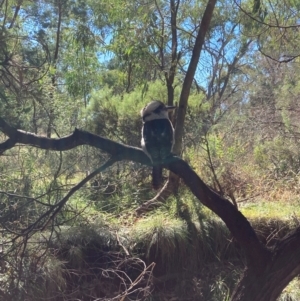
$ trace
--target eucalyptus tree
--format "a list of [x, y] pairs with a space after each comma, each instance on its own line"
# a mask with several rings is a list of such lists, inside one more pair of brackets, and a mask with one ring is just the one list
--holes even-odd
[[[297, 94], [293, 87], [298, 82], [296, 69], [298, 64], [299, 49], [296, 45], [300, 39], [298, 20], [299, 16], [298, 4], [294, 2], [262, 1], [256, 1], [254, 7], [250, 2], [236, 2], [241, 15], [241, 23], [244, 29], [239, 33], [244, 41], [251, 40], [248, 50], [241, 63], [234, 71], [231, 82], [237, 87], [235, 95], [230, 95], [229, 103], [221, 105], [219, 113], [231, 107], [233, 113], [216, 127], [215, 133], [222, 133], [225, 143], [229, 146], [234, 143], [232, 137], [239, 141], [247, 147], [247, 155], [253, 158], [257, 154], [264, 152], [271, 155], [260, 157], [259, 162], [264, 158], [263, 166], [268, 166], [269, 174], [275, 175], [281, 168], [286, 172], [280, 173], [282, 177], [291, 167], [290, 161], [295, 163], [291, 165], [297, 166], [297, 154], [295, 144], [298, 138], [298, 124], [294, 116], [293, 110], [297, 111], [297, 105], [293, 100]], [[212, 159], [215, 167], [221, 166], [220, 161], [216, 157]], [[281, 142], [286, 146], [286, 152], [282, 149]], [[249, 140], [254, 148], [249, 147]], [[288, 158], [292, 153], [294, 158]], [[223, 115], [217, 114], [216, 118]], [[229, 107], [230, 103], [235, 105]], [[253, 9], [257, 10], [255, 14]]]

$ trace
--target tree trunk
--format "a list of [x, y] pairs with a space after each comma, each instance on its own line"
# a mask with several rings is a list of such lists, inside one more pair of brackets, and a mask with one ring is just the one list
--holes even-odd
[[[201, 51], [204, 43], [205, 36], [208, 31], [215, 5], [217, 0], [209, 0], [206, 7], [200, 26], [192, 53], [192, 55], [184, 81], [182, 88], [177, 112], [174, 138], [175, 142], [172, 152], [179, 156], [182, 151], [182, 142], [184, 131], [184, 124], [187, 105], [191, 87], [199, 60]], [[168, 91], [168, 104], [172, 104], [172, 100], [174, 93], [173, 83], [175, 74], [176, 67], [180, 54], [177, 54], [177, 44], [176, 21], [176, 16], [179, 3], [178, 1], [176, 6], [174, 1], [171, 1], [172, 29], [172, 64], [169, 77], [166, 74], [166, 79]], [[177, 192], [179, 184], [179, 176], [170, 172], [168, 181], [163, 187], [161, 191], [152, 199], [148, 201], [139, 208], [138, 212], [143, 213], [142, 207], [148, 211], [150, 203], [154, 207], [158, 206], [155, 202], [160, 202], [165, 200], [173, 193]]]
[[245, 271], [232, 296], [230, 301], [276, 301], [283, 290], [293, 278], [300, 274], [300, 226], [279, 241], [272, 251], [268, 259], [259, 266], [255, 266], [254, 264], [249, 264]]
[[177, 112], [176, 124], [175, 135], [175, 141], [174, 150], [175, 154], [180, 154], [182, 149], [182, 141], [184, 130], [184, 124], [186, 112], [187, 105], [191, 87], [194, 79], [194, 77], [199, 60], [201, 51], [204, 43], [205, 37], [210, 25], [212, 17], [216, 2], [216, 0], [209, 0], [206, 7], [200, 26], [199, 31], [197, 35], [191, 58], [186, 75], [184, 81], [180, 97], [179, 104]]

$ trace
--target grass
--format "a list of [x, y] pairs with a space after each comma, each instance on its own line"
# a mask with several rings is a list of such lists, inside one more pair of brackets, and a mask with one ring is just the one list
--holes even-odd
[[278, 301], [295, 301], [300, 300], [300, 278], [298, 277], [294, 279], [293, 279], [284, 290], [278, 299]]
[[241, 205], [239, 209], [249, 220], [270, 219], [276, 219], [285, 221], [297, 218], [300, 219], [300, 201], [289, 202], [279, 201], [262, 201], [260, 202], [256, 202], [246, 203], [245, 205]]
[[[153, 289], [153, 300], [164, 300], [165, 294], [170, 294], [178, 300], [214, 300], [227, 301], [230, 294], [243, 268], [240, 258], [239, 252], [231, 242], [229, 233], [223, 222], [210, 211], [191, 198], [188, 194], [178, 200], [174, 199], [168, 210], [162, 209], [137, 219], [130, 212], [114, 218], [111, 214], [101, 213], [86, 227], [81, 226], [62, 228], [58, 238], [51, 241], [50, 249], [56, 251], [46, 261], [42, 272], [36, 276], [35, 272], [30, 279], [39, 280], [38, 286], [29, 287], [29, 293], [37, 298], [30, 300], [39, 300], [46, 296], [50, 299], [55, 294], [70, 293], [67, 284], [74, 289], [80, 287], [77, 296], [87, 284], [103, 293], [108, 284], [108, 280], [99, 271], [116, 268], [116, 266], [106, 266], [111, 263], [119, 264], [120, 257], [126, 264], [129, 259], [125, 255], [120, 243], [135, 256], [139, 255], [149, 263], [156, 262], [154, 274], [156, 280]], [[275, 226], [267, 220], [280, 219], [285, 224], [291, 224], [287, 217], [300, 214], [300, 203], [269, 202], [243, 204], [240, 209], [252, 221], [258, 221], [257, 225], [261, 231], [260, 236], [269, 237], [270, 227]], [[294, 301], [299, 300], [299, 279], [294, 279], [285, 290], [278, 301]], [[126, 273], [135, 280], [135, 265], [125, 267], [120, 273]], [[116, 291], [118, 287], [110, 287], [111, 292]], [[97, 285], [106, 281], [104, 286]], [[267, 234], [263, 233], [265, 226]], [[89, 271], [85, 275], [82, 271]], [[93, 213], [93, 209], [87, 212]], [[117, 258], [113, 257], [117, 252]]]
[[[156, 280], [153, 294], [158, 296], [156, 300], [163, 300], [163, 294], [172, 292], [177, 300], [227, 300], [243, 268], [240, 251], [232, 242], [230, 233], [222, 221], [214, 213], [204, 206], [188, 191], [184, 190], [176, 197], [170, 198], [161, 208], [142, 217], [134, 216], [135, 201], [138, 197], [128, 194], [128, 198], [124, 200], [123, 195], [118, 195], [106, 201], [115, 204], [119, 208], [128, 208], [126, 210], [98, 211], [97, 205], [105, 203], [100, 197], [95, 201], [85, 202], [85, 196], [90, 192], [90, 186], [83, 191], [79, 192], [69, 200], [65, 212], [73, 216], [74, 212], [80, 212], [80, 216], [75, 219], [80, 226], [61, 229], [59, 240], [53, 240], [51, 247], [57, 253], [49, 255], [43, 267], [43, 272], [36, 276], [32, 274], [33, 281], [39, 277], [39, 288], [33, 286], [31, 294], [38, 295], [36, 300], [46, 297], [52, 297], [47, 292], [54, 292], [58, 294], [67, 290], [67, 282], [76, 287], [84, 287], [93, 280], [103, 282], [102, 275], [98, 270], [116, 267], [106, 267], [107, 262], [118, 262], [113, 256], [116, 252], [127, 262], [128, 258], [124, 254], [124, 250], [128, 250], [135, 258], [139, 257], [147, 263], [156, 262], [154, 274]], [[270, 200], [267, 199], [241, 203], [239, 208], [252, 224], [261, 239], [270, 246], [279, 238], [300, 222], [300, 200], [294, 199], [291, 191], [288, 198], [284, 195], [270, 196]], [[278, 301], [293, 301], [300, 300], [299, 294], [300, 288], [299, 279], [295, 279], [285, 290]], [[124, 271], [134, 278], [135, 274], [127, 267]], [[88, 270], [91, 275], [87, 273], [83, 282], [82, 269]], [[127, 204], [132, 202], [130, 208]], [[112, 291], [117, 289], [113, 286]]]
[[132, 243], [144, 251], [147, 259], [151, 261], [160, 260], [162, 265], [168, 270], [174, 270], [174, 267], [180, 269], [186, 260], [188, 253], [188, 248], [189, 244], [188, 237], [188, 231], [186, 223], [180, 219], [169, 216], [163, 213], [158, 213], [155, 215], [151, 215], [145, 218], [140, 219], [133, 227], [131, 234]]

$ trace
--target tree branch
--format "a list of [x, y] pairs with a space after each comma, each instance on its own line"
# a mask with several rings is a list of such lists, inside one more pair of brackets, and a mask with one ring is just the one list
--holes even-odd
[[[31, 133], [16, 129], [8, 125], [4, 120], [0, 118], [0, 129], [15, 143], [20, 143], [30, 145], [44, 149], [59, 151], [68, 150], [83, 144], [95, 147], [111, 155], [111, 159], [107, 161], [104, 165], [95, 171], [70, 190], [70, 192], [57, 204], [48, 210], [48, 216], [51, 214], [49, 220], [52, 219], [67, 201], [69, 197], [97, 173], [117, 161], [126, 160], [137, 162], [142, 164], [151, 165], [151, 162], [147, 155], [141, 149], [118, 143], [106, 138], [101, 137], [91, 133], [77, 129], [70, 135], [65, 137], [54, 139], [42, 137]], [[258, 240], [255, 232], [248, 221], [236, 207], [228, 200], [220, 196], [209, 188], [190, 167], [188, 164], [178, 157], [172, 156], [165, 162], [164, 167], [168, 169], [183, 179], [185, 183], [190, 189], [193, 194], [206, 206], [219, 216], [223, 220], [234, 237], [242, 247], [248, 259], [254, 266], [258, 265], [268, 257], [269, 253]], [[42, 219], [47, 216], [43, 215]]]
[[10, 138], [1, 144], [0, 142], [0, 154], [18, 144], [30, 145], [36, 147], [47, 150], [60, 151], [64, 151], [69, 150], [81, 145], [89, 145], [100, 149], [108, 153], [112, 156], [116, 157], [120, 156], [120, 160], [129, 160], [141, 163], [142, 164], [151, 165], [151, 161], [140, 148], [133, 147], [116, 142], [111, 140], [76, 128], [73, 133], [67, 136], [60, 138], [49, 138], [37, 135], [32, 133], [17, 129], [7, 124], [4, 119], [0, 117], [0, 131], [1, 131]]

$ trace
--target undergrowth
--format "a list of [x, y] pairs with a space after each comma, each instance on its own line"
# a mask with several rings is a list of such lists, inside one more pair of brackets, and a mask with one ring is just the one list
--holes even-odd
[[[30, 240], [29, 246], [21, 261], [17, 249], [11, 251], [2, 264], [0, 284], [4, 300], [40, 300], [44, 298], [57, 301], [78, 299], [83, 300], [121, 300], [121, 295], [129, 300], [195, 300], [204, 301], [217, 300], [224, 301], [228, 299], [244, 267], [244, 257], [227, 228], [221, 220], [212, 214], [206, 215], [206, 210], [185, 193], [179, 197], [169, 200], [165, 207], [139, 219], [127, 213], [115, 218], [106, 213], [98, 213], [88, 224], [77, 226], [65, 226], [52, 232], [34, 235]], [[264, 218], [259, 218], [251, 221], [261, 240], [270, 246], [294, 227], [297, 220], [292, 221]], [[284, 291], [279, 301], [299, 301], [299, 280], [295, 279]], [[13, 271], [14, 264], [19, 267]]]
[[[169, 300], [227, 301], [244, 268], [244, 255], [222, 220], [204, 206], [185, 188], [181, 188], [176, 196], [171, 197], [158, 210], [141, 217], [135, 217], [134, 209], [153, 194], [147, 182], [135, 187], [128, 185], [119, 186], [124, 170], [122, 170], [118, 181], [108, 181], [100, 185], [96, 183], [85, 187], [74, 195], [57, 218], [58, 223], [65, 218], [69, 221], [49, 232], [35, 235], [28, 241], [26, 251], [22, 249], [22, 239], [17, 240], [11, 245], [5, 245], [5, 256], [1, 262], [0, 291], [0, 300], [26, 300], [35, 301], [43, 299], [61, 301], [78, 299], [83, 301], [98, 300], [154, 300], [160, 301]], [[237, 195], [239, 209], [249, 219], [257, 233], [260, 240], [269, 247], [300, 223], [300, 204], [298, 199], [281, 184], [271, 194], [264, 190], [257, 198], [244, 199], [242, 195]], [[279, 301], [299, 301], [300, 279], [295, 279], [283, 292]]]

